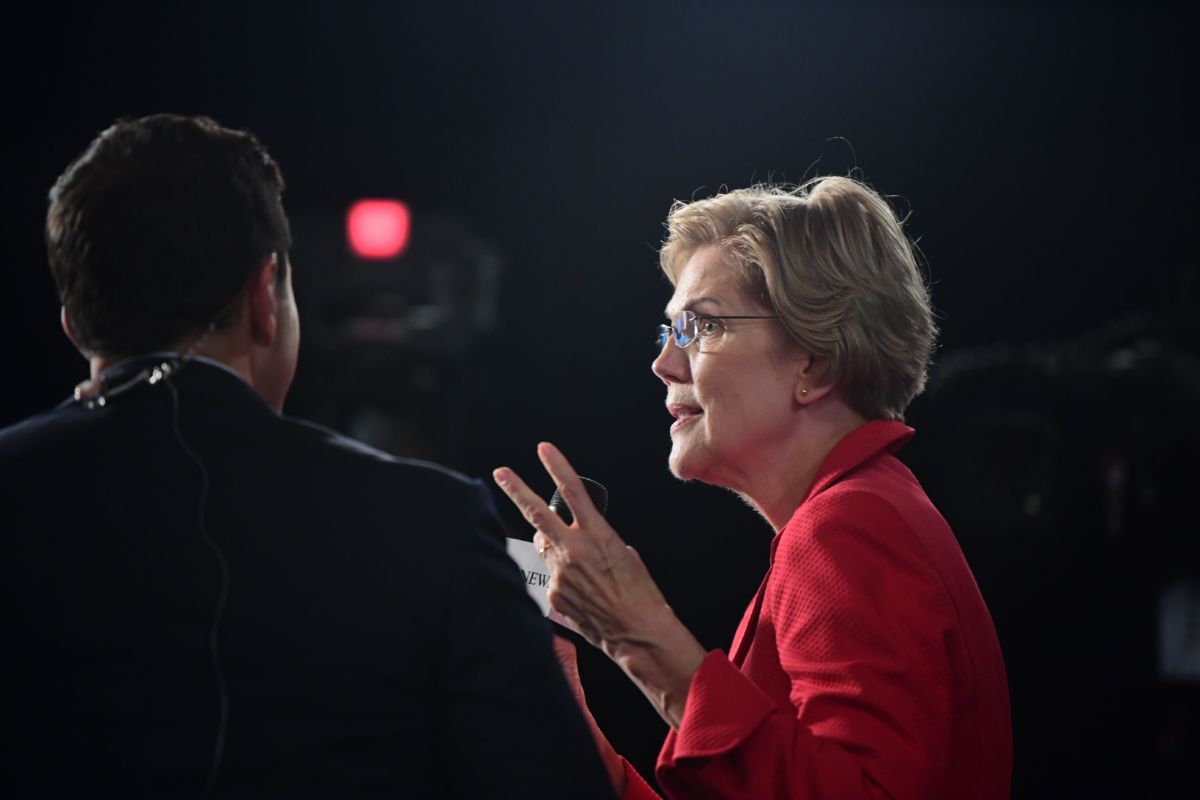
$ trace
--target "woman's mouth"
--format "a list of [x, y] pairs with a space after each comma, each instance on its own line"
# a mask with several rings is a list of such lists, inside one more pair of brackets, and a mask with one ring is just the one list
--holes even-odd
[[672, 433], [678, 430], [700, 418], [704, 412], [699, 407], [682, 404], [668, 404], [668, 410], [671, 415], [675, 417], [675, 422], [671, 425], [670, 429]]

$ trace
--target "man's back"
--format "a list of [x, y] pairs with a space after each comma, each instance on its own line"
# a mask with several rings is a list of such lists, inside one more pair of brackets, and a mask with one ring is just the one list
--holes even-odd
[[0, 463], [9, 569], [1, 591], [12, 638], [7, 659], [13, 761], [5, 767], [19, 782], [71, 794], [199, 796], [209, 780], [217, 750], [216, 794], [251, 796], [517, 796], [538, 786], [571, 786], [573, 797], [607, 796], [602, 770], [549, 649], [547, 626], [525, 594], [481, 485], [439, 468], [393, 458], [310, 425], [276, 415], [236, 375], [209, 363], [193, 362], [159, 385], [140, 384], [95, 410], [71, 403], [0, 433]]

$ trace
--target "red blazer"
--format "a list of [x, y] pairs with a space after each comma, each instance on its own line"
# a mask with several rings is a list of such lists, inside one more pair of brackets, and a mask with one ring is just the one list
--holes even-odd
[[[851, 432], [824, 460], [805, 499], [773, 542], [770, 567], [735, 636], [730, 655], [711, 651], [692, 680], [680, 729], [669, 734], [658, 759], [656, 776], [670, 798], [845, 798], [996, 799], [1009, 797], [1011, 769], [1011, 723], [1005, 670], [992, 620], [954, 535], [909, 470], [892, 455], [914, 432], [897, 422], [872, 421]], [[628, 799], [656, 796], [628, 767]]]

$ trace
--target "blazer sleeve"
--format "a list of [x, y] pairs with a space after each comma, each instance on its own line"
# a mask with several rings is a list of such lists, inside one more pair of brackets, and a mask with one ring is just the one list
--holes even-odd
[[519, 570], [505, 552], [503, 533], [489, 494], [478, 481], [461, 507], [464, 517], [460, 542], [450, 555], [450, 593], [440, 649], [438, 688], [434, 721], [443, 771], [453, 781], [444, 797], [532, 797], [613, 798], [612, 792], [595, 746], [553, 654], [550, 628], [520, 581]]
[[661, 798], [632, 766], [629, 762], [622, 757], [621, 761], [623, 766], [625, 779], [625, 789], [620, 800], [661, 800]]
[[[658, 781], [670, 798], [794, 797], [799, 798], [928, 798], [938, 796], [950, 749], [950, 719], [953, 689], [946, 649], [954, 641], [956, 616], [948, 595], [916, 537], [890, 505], [868, 492], [816, 497], [802, 524], [784, 530], [764, 595], [764, 611], [769, 609], [781, 665], [789, 680], [791, 708], [782, 708], [718, 651], [709, 654], [692, 680], [680, 729], [668, 737], [658, 762]], [[771, 635], [762, 625], [755, 635]]]

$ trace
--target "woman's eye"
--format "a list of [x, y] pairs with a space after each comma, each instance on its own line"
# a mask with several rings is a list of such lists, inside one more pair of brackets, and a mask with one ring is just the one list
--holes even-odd
[[699, 320], [697, 326], [699, 336], [707, 336], [719, 330], [720, 326], [719, 322], [715, 319], [708, 318]]

